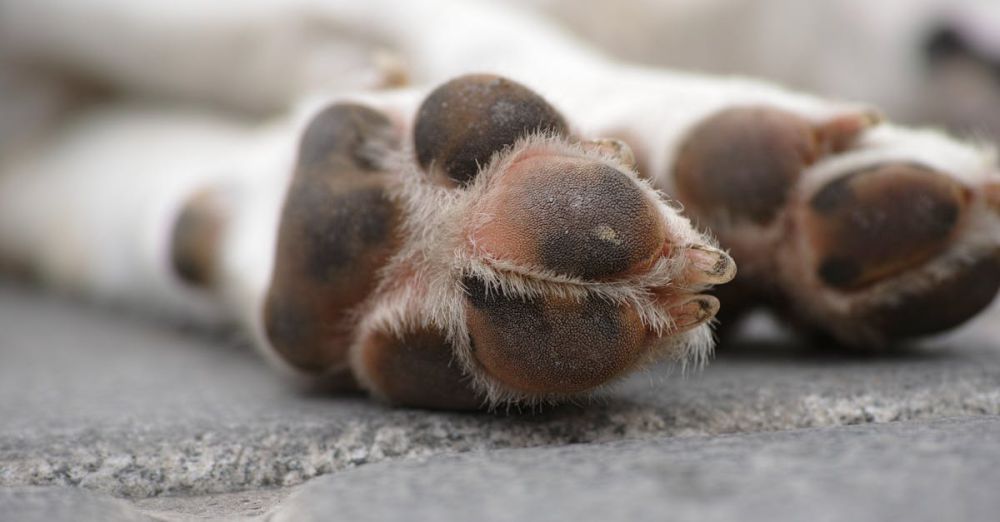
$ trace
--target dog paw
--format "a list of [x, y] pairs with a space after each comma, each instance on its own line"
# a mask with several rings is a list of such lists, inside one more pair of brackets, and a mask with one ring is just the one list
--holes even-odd
[[537, 94], [507, 78], [470, 74], [441, 85], [399, 119], [407, 121], [410, 143], [393, 134], [389, 118], [373, 108], [339, 103], [322, 112], [305, 131], [298, 166], [282, 213], [274, 272], [263, 318], [269, 342], [290, 364], [305, 370], [326, 372], [349, 365], [362, 386], [389, 402], [411, 406], [458, 409], [561, 400], [593, 391], [659, 357], [704, 359], [712, 345], [708, 324], [720, 308], [717, 299], [704, 293], [713, 285], [727, 282], [736, 274], [733, 260], [693, 227], [635, 172], [631, 150], [618, 140], [585, 140], [573, 134], [562, 115]]
[[801, 274], [800, 282], [815, 288], [818, 302], [813, 307], [816, 317], [826, 317], [842, 333], [841, 337], [857, 344], [880, 345], [892, 341], [937, 333], [962, 325], [989, 305], [1000, 288], [1000, 216], [987, 204], [984, 186], [928, 165], [893, 161], [851, 170], [829, 180], [793, 203], [792, 222], [802, 236], [797, 244], [790, 245], [781, 262], [788, 267], [787, 274]]
[[984, 153], [957, 144], [933, 132], [904, 130], [883, 124], [861, 112], [818, 123], [787, 111], [766, 107], [728, 109], [706, 119], [686, 136], [673, 170], [678, 196], [696, 221], [712, 227], [741, 264], [741, 276], [733, 287], [749, 296], [742, 301], [778, 303], [782, 312], [813, 329], [818, 327], [849, 345], [874, 346], [951, 329], [976, 315], [990, 303], [1000, 287], [1000, 215], [995, 204], [996, 168]]

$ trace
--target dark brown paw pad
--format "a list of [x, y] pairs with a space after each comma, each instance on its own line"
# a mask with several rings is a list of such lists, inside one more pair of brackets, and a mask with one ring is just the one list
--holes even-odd
[[217, 264], [219, 260], [222, 237], [229, 211], [225, 196], [218, 190], [205, 190], [195, 194], [185, 202], [172, 227], [170, 246], [170, 260], [174, 273], [184, 282], [193, 286], [206, 288], [212, 286], [217, 280]]
[[824, 284], [845, 291], [860, 289], [918, 266], [948, 249], [963, 221], [971, 196], [969, 190], [947, 177], [917, 165], [891, 163], [851, 173], [826, 185], [810, 198], [803, 222], [804, 231], [809, 235], [816, 262], [815, 272]]
[[958, 326], [974, 317], [991, 304], [1000, 289], [1000, 249], [970, 264], [964, 265], [948, 277], [929, 287], [907, 295], [903, 298], [863, 310], [858, 319], [887, 339], [903, 339], [938, 333]]
[[488, 218], [472, 232], [472, 241], [491, 257], [524, 266], [540, 267], [559, 274], [587, 279], [605, 279], [630, 273], [649, 266], [661, 256], [667, 237], [666, 227], [653, 199], [626, 174], [604, 163], [590, 159], [559, 156], [531, 156], [513, 164], [482, 198], [475, 213]]
[[446, 83], [432, 91], [419, 108], [414, 126], [414, 144], [419, 165], [438, 179], [461, 185], [474, 179], [481, 166], [485, 166], [493, 155], [528, 135], [537, 132], [567, 135], [567, 126], [561, 115], [542, 98], [527, 88], [513, 81], [493, 75], [480, 74], [462, 76]]
[[634, 308], [615, 304], [593, 295], [580, 301], [553, 297], [527, 299], [502, 295], [497, 289], [490, 289], [480, 280], [469, 277], [464, 280], [467, 304], [466, 315], [472, 342], [473, 355], [485, 372], [508, 388], [522, 393], [563, 395], [587, 391], [618, 377], [634, 367], [643, 354], [647, 333]]
[[470, 378], [462, 373], [460, 362], [453, 358], [453, 349], [442, 332], [431, 328], [423, 328], [400, 336], [384, 332], [375, 332], [368, 335], [360, 347], [360, 364], [369, 386], [387, 400], [398, 405], [445, 409], [477, 409], [485, 404], [483, 396], [474, 390]]
[[707, 224], [718, 224], [714, 216], [723, 209], [727, 219], [737, 222], [742, 221], [763, 225], [770, 222], [786, 202], [790, 189], [796, 182], [802, 170], [816, 160], [820, 152], [813, 126], [799, 116], [777, 109], [758, 107], [723, 110], [698, 124], [688, 135], [679, 150], [674, 172], [678, 194], [693, 216]]
[[314, 116], [304, 131], [299, 146], [296, 171], [300, 176], [305, 174], [334, 175], [338, 172], [355, 174], [380, 170], [380, 153], [398, 148], [399, 139], [388, 118], [382, 113], [358, 104], [339, 103], [330, 106]]
[[398, 249], [401, 214], [397, 204], [386, 193], [376, 153], [395, 143], [389, 121], [380, 113], [358, 105], [338, 104], [320, 113], [308, 127], [303, 135], [297, 169], [287, 194], [280, 221], [274, 270], [264, 313], [265, 332], [275, 349], [292, 365], [304, 370], [321, 371], [345, 361], [349, 332], [348, 313], [375, 289], [379, 270]]

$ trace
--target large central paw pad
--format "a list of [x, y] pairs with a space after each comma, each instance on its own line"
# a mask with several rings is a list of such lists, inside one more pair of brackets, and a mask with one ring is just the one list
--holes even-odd
[[649, 268], [661, 254], [667, 235], [666, 226], [653, 199], [622, 171], [591, 158], [547, 156], [528, 157], [509, 166], [503, 180], [487, 191], [476, 207], [476, 212], [490, 216], [490, 220], [475, 230], [473, 239], [482, 250], [497, 258], [526, 266], [540, 267], [558, 273], [586, 279], [606, 279]]
[[349, 366], [364, 387], [390, 401], [414, 406], [462, 408], [491, 404], [556, 400], [591, 391], [640, 367], [657, 356], [702, 358], [711, 346], [707, 324], [719, 309], [718, 300], [702, 294], [710, 285], [729, 281], [736, 270], [730, 258], [694, 229], [635, 173], [629, 147], [614, 140], [585, 141], [572, 134], [562, 116], [541, 97], [515, 82], [488, 75], [470, 75], [443, 84], [410, 113], [390, 115], [412, 131], [412, 149], [397, 147], [390, 119], [373, 109], [341, 103], [323, 112], [305, 132], [299, 163], [282, 215], [273, 280], [263, 318], [269, 341], [286, 360], [303, 369], [324, 372]]

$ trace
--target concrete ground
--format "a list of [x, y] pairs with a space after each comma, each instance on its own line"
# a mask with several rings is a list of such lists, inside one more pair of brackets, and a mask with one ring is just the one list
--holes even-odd
[[722, 351], [706, 370], [685, 375], [665, 367], [632, 377], [594, 402], [533, 412], [463, 414], [389, 408], [359, 396], [341, 396], [279, 376], [237, 339], [186, 333], [108, 309], [89, 307], [5, 286], [0, 289], [0, 520], [563, 520], [996, 520], [1000, 501], [1000, 313], [996, 310], [959, 333], [904, 352], [875, 356], [846, 356], [805, 348], [773, 336]]

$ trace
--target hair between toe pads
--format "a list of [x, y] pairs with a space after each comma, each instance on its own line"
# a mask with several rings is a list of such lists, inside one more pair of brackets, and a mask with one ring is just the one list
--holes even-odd
[[452, 183], [465, 184], [475, 178], [480, 166], [487, 164], [494, 153], [514, 144], [521, 138], [535, 132], [565, 135], [569, 132], [562, 116], [541, 97], [522, 85], [496, 75], [476, 74], [458, 77], [440, 86], [430, 93], [419, 108], [415, 122], [413, 139], [418, 163], [424, 170], [442, 174]]

